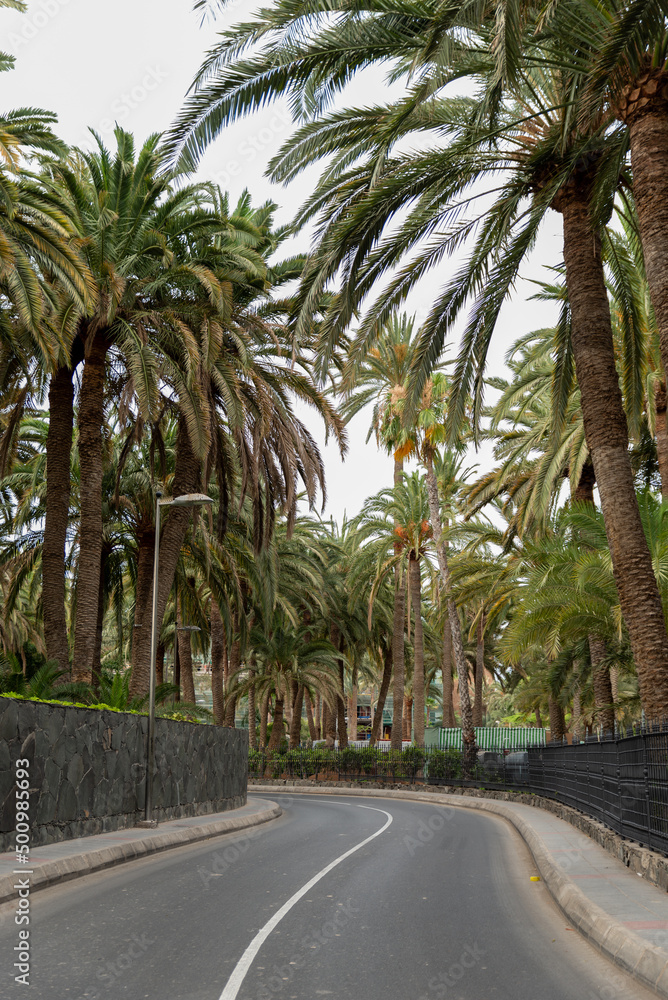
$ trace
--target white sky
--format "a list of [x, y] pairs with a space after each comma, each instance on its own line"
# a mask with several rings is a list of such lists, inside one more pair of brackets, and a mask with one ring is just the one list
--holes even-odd
[[[16, 70], [0, 76], [3, 109], [30, 106], [57, 112], [59, 135], [71, 145], [89, 145], [88, 127], [93, 127], [112, 146], [114, 121], [133, 132], [140, 143], [152, 132], [166, 129], [177, 113], [207, 48], [213, 43], [217, 31], [247, 17], [259, 4], [233, 0], [214, 22], [201, 25], [188, 0], [66, 0], [29, 0], [27, 15], [0, 9], [0, 49], [16, 55]], [[266, 163], [290, 133], [290, 121], [283, 108], [271, 107], [228, 128], [203, 159], [199, 176], [212, 179], [230, 192], [233, 201], [248, 186], [256, 205], [270, 197], [280, 205], [277, 222], [288, 222], [302, 200], [316, 172], [304, 174], [287, 189], [273, 185], [263, 176]], [[377, 452], [373, 439], [365, 446], [364, 441], [370, 418], [363, 414], [349, 425], [350, 449], [344, 465], [334, 444], [326, 447], [328, 505], [325, 513], [340, 521], [345, 510], [354, 516], [367, 496], [392, 483], [392, 459]], [[528, 330], [549, 324], [552, 313], [546, 305], [525, 300], [535, 289], [523, 280], [501, 316], [487, 371], [497, 375], [504, 371], [503, 357], [514, 339]], [[560, 263], [561, 256], [561, 223], [556, 213], [550, 213], [536, 253], [523, 272], [523, 278], [550, 278], [542, 268]], [[421, 319], [452, 268], [446, 264], [423, 282], [406, 307]], [[371, 103], [384, 99], [383, 77], [374, 73], [356, 86], [355, 100]], [[323, 444], [325, 438], [316, 415], [306, 418], [313, 435]], [[488, 449], [473, 457], [482, 471], [490, 467], [491, 456]]]

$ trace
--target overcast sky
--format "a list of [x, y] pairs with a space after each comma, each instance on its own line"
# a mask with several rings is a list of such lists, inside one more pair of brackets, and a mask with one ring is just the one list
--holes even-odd
[[[28, 14], [0, 10], [0, 49], [16, 55], [16, 69], [1, 76], [3, 109], [30, 106], [57, 112], [59, 135], [71, 145], [90, 145], [89, 126], [112, 145], [114, 122], [133, 132], [139, 142], [155, 131], [167, 129], [177, 113], [207, 48], [214, 42], [216, 31], [248, 17], [258, 4], [232, 0], [214, 22], [202, 24], [187, 0], [66, 0], [28, 0]], [[203, 160], [199, 175], [217, 181], [235, 200], [247, 186], [257, 204], [270, 197], [280, 205], [277, 222], [289, 222], [316, 173], [307, 174], [287, 188], [274, 186], [263, 176], [266, 164], [289, 134], [291, 126], [285, 109], [273, 106], [232, 126], [215, 142]], [[374, 442], [363, 444], [370, 417], [364, 414], [349, 426], [350, 450], [344, 465], [333, 445], [326, 447], [328, 503], [325, 513], [340, 521], [345, 511], [354, 516], [367, 496], [392, 483], [391, 458], [378, 454]], [[523, 279], [501, 317], [490, 358], [489, 372], [500, 375], [506, 350], [518, 335], [548, 324], [552, 314], [546, 305], [526, 301], [536, 288]], [[544, 268], [561, 262], [561, 225], [557, 214], [551, 212], [534, 257], [523, 270], [524, 279], [550, 278]], [[420, 320], [453, 268], [446, 263], [422, 284], [407, 306]], [[382, 76], [375, 71], [355, 86], [354, 100], [372, 103], [383, 100], [385, 89]], [[324, 435], [316, 415], [304, 415], [314, 436], [323, 444]], [[490, 452], [484, 449], [476, 458], [481, 472], [490, 467]]]

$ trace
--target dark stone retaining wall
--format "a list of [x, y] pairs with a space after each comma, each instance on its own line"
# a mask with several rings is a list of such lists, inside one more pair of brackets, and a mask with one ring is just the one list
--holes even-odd
[[[109, 711], [60, 706], [0, 697], [0, 853], [14, 847], [15, 811], [15, 760], [26, 757], [30, 762], [30, 839], [33, 846], [129, 827], [142, 818], [145, 801], [147, 717]], [[248, 760], [248, 734], [246, 730], [157, 719], [155, 736], [154, 817], [159, 820], [214, 813], [236, 808], [246, 803]]]

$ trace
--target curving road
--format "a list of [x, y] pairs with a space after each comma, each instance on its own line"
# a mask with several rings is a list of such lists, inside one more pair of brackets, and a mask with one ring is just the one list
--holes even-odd
[[[37, 893], [32, 900], [31, 937], [32, 953], [30, 997], [34, 1000], [316, 1000], [602, 1000], [649, 1000], [654, 996], [601, 957], [568, 926], [541, 882], [532, 882], [533, 862], [518, 835], [504, 821], [476, 812], [394, 800], [275, 795], [285, 810], [283, 817], [246, 835], [230, 835], [135, 862]], [[11, 955], [16, 937], [11, 903], [0, 910], [1, 999], [27, 995], [25, 988], [12, 982]]]

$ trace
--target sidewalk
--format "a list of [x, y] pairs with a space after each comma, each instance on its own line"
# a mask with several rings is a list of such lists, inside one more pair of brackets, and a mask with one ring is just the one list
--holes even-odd
[[291, 794], [327, 794], [405, 799], [458, 808], [476, 809], [502, 816], [513, 824], [529, 847], [544, 882], [571, 925], [582, 933], [607, 956], [660, 996], [668, 998], [668, 893], [629, 869], [586, 835], [552, 813], [537, 807], [482, 798], [469, 798], [456, 794], [331, 787], [286, 784], [250, 785], [265, 793], [284, 792]]
[[17, 900], [17, 891], [15, 885], [20, 877], [29, 878], [31, 892], [51, 885], [154, 853], [228, 833], [244, 830], [266, 822], [279, 816], [282, 811], [279, 805], [267, 799], [258, 797], [241, 808], [220, 813], [178, 819], [161, 823], [153, 830], [134, 827], [33, 848], [30, 854], [30, 863], [25, 865], [17, 864], [15, 852], [0, 854], [0, 903]]

